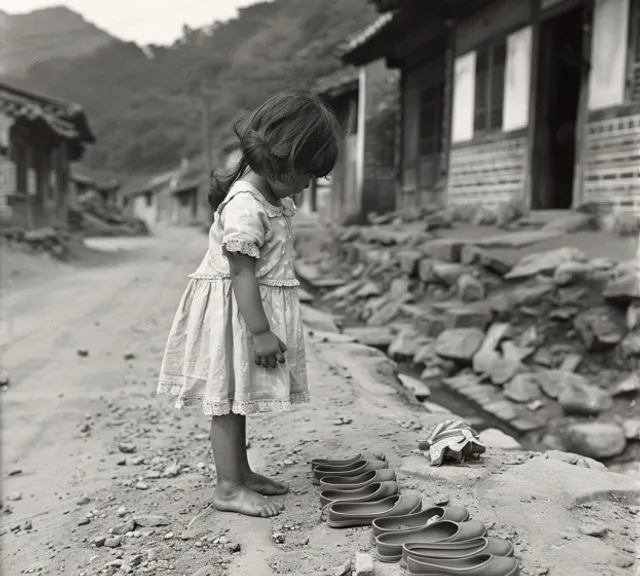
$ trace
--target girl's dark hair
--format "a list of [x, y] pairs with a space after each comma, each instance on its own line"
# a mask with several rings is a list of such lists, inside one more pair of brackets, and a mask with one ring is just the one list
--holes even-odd
[[244, 121], [234, 123], [234, 130], [239, 142], [241, 158], [237, 166], [229, 173], [214, 171], [211, 176], [211, 191], [208, 202], [216, 211], [233, 184], [249, 169], [269, 180], [285, 182], [291, 175], [308, 174], [318, 178], [323, 177], [331, 172], [338, 158], [340, 133], [339, 125], [333, 113], [325, 103], [309, 91], [300, 89], [290, 89], [276, 93], [257, 109]]

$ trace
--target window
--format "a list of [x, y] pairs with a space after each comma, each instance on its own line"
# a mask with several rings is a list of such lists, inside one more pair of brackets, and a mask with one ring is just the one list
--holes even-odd
[[152, 192], [147, 192], [143, 195], [145, 196], [146, 204], [147, 207], [151, 207], [152, 205], [152, 198], [153, 200]]
[[419, 136], [419, 156], [427, 156], [438, 154], [442, 149], [442, 112], [444, 92], [443, 85], [424, 89], [420, 91], [419, 114], [419, 124], [418, 128]]
[[474, 132], [483, 132], [502, 129], [506, 59], [506, 43], [502, 42], [477, 52], [476, 60], [476, 71], [474, 121]]

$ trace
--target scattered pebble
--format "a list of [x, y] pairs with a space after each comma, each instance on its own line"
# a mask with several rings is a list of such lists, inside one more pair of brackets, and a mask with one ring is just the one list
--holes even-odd
[[129, 454], [132, 453], [136, 452], [136, 447], [133, 443], [122, 442], [118, 444], [118, 448], [121, 453]]
[[354, 565], [354, 576], [374, 576], [374, 563], [373, 558], [369, 554], [361, 553], [356, 553]]
[[22, 493], [18, 492], [14, 492], [7, 494], [6, 500], [10, 501], [14, 501], [12, 502], [20, 501], [22, 498]]
[[121, 546], [122, 542], [122, 538], [119, 536], [115, 536], [107, 538], [106, 538], [104, 542], [104, 546], [111, 548], [117, 548]]
[[603, 524], [596, 522], [592, 522], [584, 522], [581, 524], [579, 529], [582, 534], [589, 536], [595, 537], [599, 537], [604, 536], [607, 532], [607, 526]]

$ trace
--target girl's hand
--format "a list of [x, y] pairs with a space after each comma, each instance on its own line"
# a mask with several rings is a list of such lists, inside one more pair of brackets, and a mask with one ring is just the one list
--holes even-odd
[[284, 363], [285, 359], [284, 352], [286, 352], [286, 345], [270, 330], [261, 334], [253, 335], [253, 340], [254, 360], [257, 365], [274, 368], [278, 363]]

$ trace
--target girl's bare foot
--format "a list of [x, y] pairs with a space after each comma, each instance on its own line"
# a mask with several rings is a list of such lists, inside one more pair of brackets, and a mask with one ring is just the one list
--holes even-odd
[[253, 491], [266, 496], [270, 496], [283, 495], [289, 492], [289, 485], [285, 482], [280, 482], [256, 473], [250, 470], [243, 471], [243, 480], [245, 485]]
[[284, 507], [282, 503], [268, 500], [263, 496], [245, 486], [224, 487], [219, 485], [215, 488], [212, 501], [213, 505], [217, 510], [237, 513], [250, 516], [263, 517], [270, 517], [275, 516], [281, 513]]

